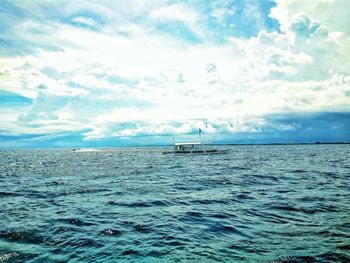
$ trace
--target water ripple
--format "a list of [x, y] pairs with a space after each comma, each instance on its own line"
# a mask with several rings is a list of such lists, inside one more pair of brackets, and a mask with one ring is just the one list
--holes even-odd
[[222, 155], [194, 155], [182, 156], [162, 155], [163, 148], [125, 148], [77, 151], [65, 150], [13, 150], [0, 151], [0, 262], [221, 262], [350, 262], [349, 254], [350, 226], [349, 220], [350, 208], [350, 180], [349, 173], [350, 145], [303, 145], [251, 146], [221, 146], [229, 153]]

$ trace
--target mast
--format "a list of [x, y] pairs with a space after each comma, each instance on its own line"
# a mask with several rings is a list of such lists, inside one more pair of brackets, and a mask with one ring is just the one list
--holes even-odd
[[199, 141], [202, 142], [201, 137], [202, 130], [200, 128], [198, 129]]

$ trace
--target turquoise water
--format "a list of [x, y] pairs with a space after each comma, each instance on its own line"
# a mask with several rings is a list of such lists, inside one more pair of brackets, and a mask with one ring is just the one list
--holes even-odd
[[350, 262], [350, 145], [291, 145], [263, 146], [221, 146], [228, 150], [227, 154], [209, 155], [162, 155], [163, 148], [119, 148], [94, 151], [49, 150], [0, 150], [0, 262], [224, 262]]

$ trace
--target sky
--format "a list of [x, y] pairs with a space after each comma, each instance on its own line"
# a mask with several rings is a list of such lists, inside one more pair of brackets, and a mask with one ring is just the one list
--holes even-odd
[[129, 0], [74, 0], [42, 0], [36, 1], [0, 0], [0, 148], [13, 147], [82, 147], [167, 144], [175, 140], [198, 140], [198, 129], [202, 130], [201, 139], [221, 143], [335, 142], [350, 141], [350, 1], [344, 0], [260, 0], [224, 0], [220, 1], [198, 0]]

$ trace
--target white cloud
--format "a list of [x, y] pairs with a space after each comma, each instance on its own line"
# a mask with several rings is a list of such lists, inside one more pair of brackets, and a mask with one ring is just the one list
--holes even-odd
[[306, 0], [294, 1], [276, 0], [276, 7], [271, 10], [271, 16], [277, 19], [281, 25], [282, 31], [286, 32], [292, 18], [295, 14], [303, 13], [306, 14], [315, 21], [318, 21], [326, 27], [330, 33], [331, 37], [337, 39], [343, 54], [349, 59], [350, 55], [350, 34], [349, 19], [350, 1], [334, 0], [320, 0], [311, 2]]
[[[87, 139], [120, 136], [124, 137], [149, 134], [190, 133], [201, 127], [210, 132], [257, 132], [268, 125], [264, 116], [275, 113], [292, 112], [335, 111], [350, 111], [350, 106], [347, 97], [350, 82], [349, 55], [346, 48], [348, 32], [341, 23], [346, 18], [341, 18], [339, 27], [325, 15], [319, 16], [313, 13], [317, 6], [306, 7], [302, 1], [298, 4], [286, 1], [278, 3], [271, 15], [278, 19], [281, 24], [282, 32], [267, 32], [263, 30], [256, 36], [249, 39], [231, 38], [227, 43], [190, 45], [156, 33], [151, 25], [157, 21], [176, 21], [186, 24], [190, 29], [199, 34], [201, 16], [187, 5], [181, 4], [166, 5], [160, 1], [152, 7], [137, 1], [135, 10], [122, 7], [119, 2], [112, 6], [103, 18], [105, 10], [102, 5], [95, 9], [96, 18], [76, 14], [75, 10], [82, 10], [83, 3], [73, 4], [74, 8], [61, 11], [74, 22], [91, 27], [101, 26], [99, 32], [56, 21], [45, 28], [37, 21], [26, 20], [14, 27], [20, 40], [31, 42], [37, 49], [33, 54], [0, 59], [1, 84], [6, 89], [35, 99], [31, 108], [19, 113], [8, 113], [1, 117], [6, 123], [6, 128], [25, 133], [39, 133], [90, 129], [85, 134]], [[149, 14], [139, 23], [131, 21], [147, 13], [147, 8], [151, 8]], [[293, 129], [293, 126], [283, 125], [274, 129]], [[105, 20], [115, 16], [111, 24], [104, 26]], [[34, 39], [30, 32], [40, 28], [39, 32]], [[44, 43], [54, 43], [49, 49]], [[216, 13], [217, 18], [222, 14]]]
[[168, 21], [177, 21], [187, 23], [192, 26], [193, 25], [198, 21], [199, 17], [199, 15], [193, 10], [188, 6], [184, 4], [171, 4], [173, 5], [164, 6], [158, 9], [153, 10], [153, 12], [149, 15], [153, 19], [158, 19]]
[[293, 15], [300, 13], [304, 13], [316, 20], [320, 21], [320, 23], [325, 24], [329, 28], [331, 32], [341, 32], [349, 36], [350, 35], [349, 20], [350, 1], [334, 0], [320, 0], [311, 2], [307, 0], [291, 1], [293, 0], [276, 0], [276, 6], [271, 11], [271, 16], [277, 19], [281, 25], [281, 28], [286, 31], [289, 24]]
[[95, 28], [98, 24], [94, 19], [87, 17], [81, 16], [77, 16], [72, 19], [72, 21], [78, 24], [79, 24], [93, 28]]

